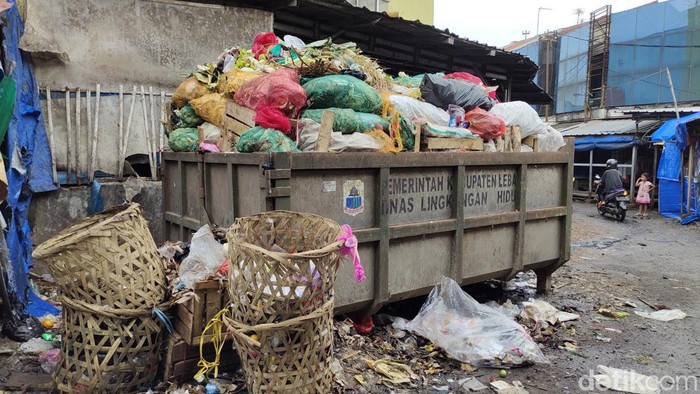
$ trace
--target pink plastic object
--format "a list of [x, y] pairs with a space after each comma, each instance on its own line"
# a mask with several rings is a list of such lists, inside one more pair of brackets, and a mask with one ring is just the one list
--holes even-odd
[[341, 254], [345, 255], [352, 258], [355, 268], [355, 277], [357, 282], [361, 282], [366, 279], [364, 269], [361, 264], [358, 249], [358, 242], [356, 236], [352, 232], [350, 225], [341, 225], [342, 234], [337, 237], [337, 241], [345, 241], [345, 243], [341, 250]]

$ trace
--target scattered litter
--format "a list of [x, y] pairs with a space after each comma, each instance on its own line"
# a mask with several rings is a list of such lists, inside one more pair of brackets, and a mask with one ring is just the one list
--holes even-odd
[[601, 365], [597, 365], [597, 369], [600, 374], [593, 376], [597, 383], [609, 389], [622, 392], [641, 394], [653, 394], [660, 393], [660, 384], [657, 377], [642, 375], [632, 371], [618, 369]]
[[41, 366], [42, 370], [48, 374], [53, 374], [56, 370], [58, 366], [60, 359], [60, 349], [50, 349], [45, 352], [39, 356], [39, 362]]
[[475, 378], [466, 378], [462, 379], [457, 382], [463, 390], [468, 391], [473, 391], [475, 392], [487, 389], [488, 387]]
[[605, 327], [605, 330], [617, 333], [622, 333], [622, 330], [621, 330], [614, 328], [609, 327]]
[[408, 365], [388, 359], [372, 360], [364, 359], [368, 366], [376, 372], [384, 376], [382, 380], [390, 383], [394, 385], [398, 385], [406, 383], [410, 383], [413, 373], [411, 369]]
[[501, 394], [530, 394], [523, 386], [519, 381], [515, 381], [511, 384], [507, 382], [503, 381], [495, 381], [490, 383], [491, 387], [495, 390], [496, 393]]
[[598, 342], [599, 341], [607, 343], [611, 342], [611, 338], [607, 337], [603, 337], [599, 335], [596, 335], [595, 338]]
[[529, 362], [542, 363], [549, 363], [548, 359], [543, 355], [539, 347], [521, 325], [497, 310], [479, 303], [461, 289], [455, 281], [445, 277], [431, 292], [427, 300], [416, 317], [411, 322], [397, 318], [394, 323], [395, 328], [411, 331], [430, 340], [457, 360], [473, 364], [489, 366], [518, 365]]
[[545, 322], [554, 325], [558, 322], [564, 322], [578, 319], [581, 316], [577, 314], [560, 311], [550, 304], [541, 300], [531, 300], [533, 301], [522, 302], [523, 310], [519, 316], [526, 321], [535, 322]]
[[646, 365], [649, 364], [653, 363], [655, 361], [651, 356], [647, 355], [637, 355], [633, 356], [630, 356], [631, 359], [638, 363]]
[[630, 301], [625, 301], [624, 305], [628, 307], [635, 308], [637, 308], [637, 305], [634, 303]]
[[436, 386], [432, 386], [432, 388], [438, 391], [442, 392], [447, 391], [449, 390], [449, 386], [445, 385], [443, 386], [438, 387]]
[[53, 344], [51, 341], [47, 341], [41, 338], [33, 338], [23, 343], [19, 347], [19, 351], [24, 353], [31, 354], [40, 354], [44, 353], [49, 350], [53, 349]]
[[607, 317], [617, 319], [625, 318], [629, 316], [629, 312], [619, 311], [615, 311], [609, 308], [599, 308], [597, 312], [601, 315]]
[[687, 316], [683, 311], [676, 309], [670, 310], [660, 310], [652, 312], [643, 312], [635, 311], [634, 313], [639, 316], [659, 321], [667, 322], [673, 320], [682, 319]]
[[368, 385], [367, 384], [367, 383], [363, 376], [359, 374], [355, 375], [354, 374], [354, 379], [359, 383], [364, 386]]
[[462, 363], [460, 367], [461, 370], [470, 374], [477, 370], [477, 368], [473, 367], [471, 364], [467, 363]]

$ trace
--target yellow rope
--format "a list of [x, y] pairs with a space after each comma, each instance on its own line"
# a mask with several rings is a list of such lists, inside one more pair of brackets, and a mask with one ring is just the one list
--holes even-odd
[[[215, 378], [218, 377], [218, 368], [220, 364], [220, 355], [225, 341], [222, 334], [223, 322], [223, 316], [230, 313], [228, 307], [220, 311], [209, 321], [201, 335], [200, 340], [200, 359], [198, 363], [200, 370], [194, 375], [194, 379], [197, 380], [213, 369]], [[206, 360], [203, 354], [203, 348], [205, 341], [206, 334], [211, 328], [213, 331], [212, 344], [215, 350], [215, 359], [211, 361]]]

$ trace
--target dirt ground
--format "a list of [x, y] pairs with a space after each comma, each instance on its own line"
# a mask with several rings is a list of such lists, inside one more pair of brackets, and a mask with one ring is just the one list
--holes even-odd
[[[474, 378], [487, 386], [491, 380], [518, 381], [531, 393], [569, 393], [586, 392], [589, 375], [602, 365], [660, 377], [693, 376], [700, 381], [700, 326], [697, 320], [700, 310], [700, 225], [682, 226], [672, 220], [653, 214], [650, 219], [640, 220], [631, 215], [622, 224], [598, 215], [593, 204], [574, 203], [571, 260], [553, 275], [553, 289], [549, 295], [536, 297], [550, 303], [559, 309], [580, 314], [579, 320], [566, 323], [566, 328], [559, 327], [542, 351], [551, 363], [509, 370], [504, 378], [497, 377], [498, 370], [481, 368], [474, 371], [465, 371], [460, 364], [437, 352], [423, 338], [386, 339], [392, 330], [381, 316], [375, 316], [375, 328], [369, 336], [358, 336], [352, 331], [336, 339], [336, 351], [346, 392], [388, 392], [456, 393], [467, 392], [460, 384], [466, 378]], [[392, 386], [381, 383], [378, 375], [365, 365], [364, 358], [380, 357], [382, 348], [385, 356], [412, 365], [414, 378], [410, 384]], [[8, 382], [18, 383], [27, 376], [13, 372], [6, 358], [17, 345], [2, 339], [0, 348], [0, 390], [12, 389]], [[652, 311], [647, 304], [683, 310], [687, 315], [686, 319], [660, 322], [637, 316], [634, 311]], [[490, 298], [503, 301], [505, 295], [491, 285], [472, 286], [466, 290], [482, 302]], [[419, 308], [422, 300], [415, 300], [411, 303], [387, 308], [384, 313], [406, 314], [407, 310]], [[628, 317], [616, 319], [603, 316], [596, 312], [600, 306], [630, 313]], [[415, 355], [402, 353], [396, 345], [411, 339]], [[531, 289], [505, 294], [518, 302], [531, 295]], [[579, 346], [575, 353], [560, 348], [563, 337]], [[692, 385], [688, 388], [675, 386], [667, 392], [697, 392]], [[338, 331], [350, 329], [350, 324], [340, 321]], [[38, 376], [43, 385], [50, 384], [50, 376]], [[202, 386], [189, 392], [203, 392]], [[636, 308], [626, 306], [625, 302], [635, 304]], [[358, 374], [365, 385], [357, 383]]]

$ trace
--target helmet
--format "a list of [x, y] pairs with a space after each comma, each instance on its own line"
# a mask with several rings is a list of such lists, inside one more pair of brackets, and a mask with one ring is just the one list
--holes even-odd
[[611, 158], [606, 161], [606, 168], [611, 169], [617, 169], [618, 164], [617, 160]]

